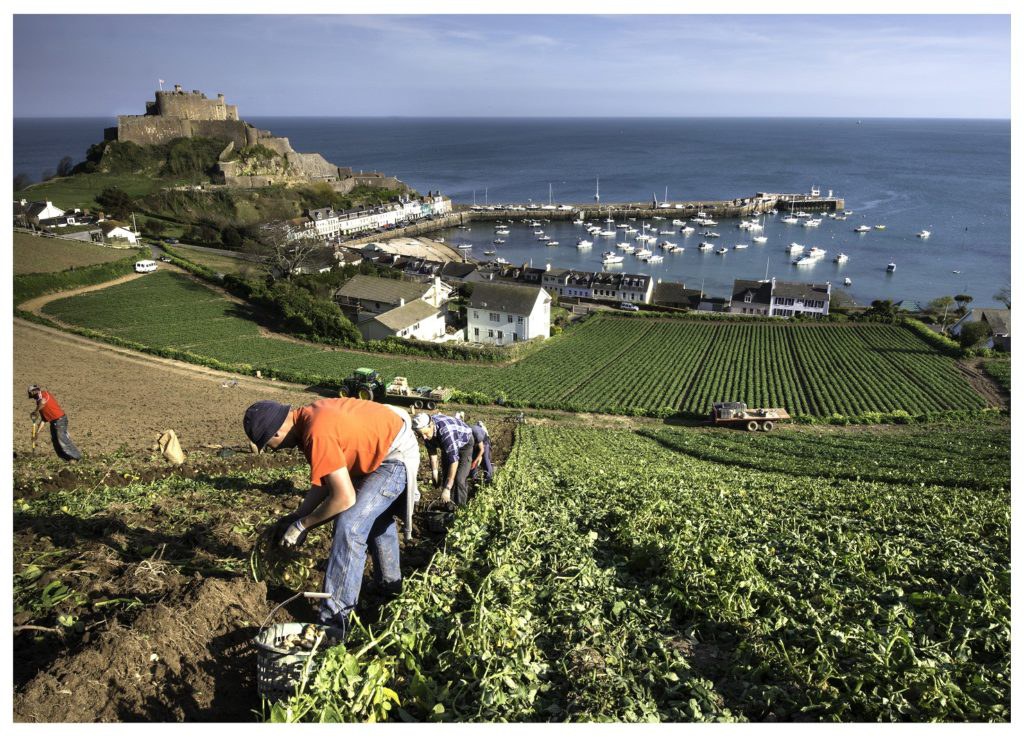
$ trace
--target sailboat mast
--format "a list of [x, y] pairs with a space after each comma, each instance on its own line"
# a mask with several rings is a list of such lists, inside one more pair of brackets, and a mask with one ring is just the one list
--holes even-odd
[[552, 185], [553, 184], [549, 183], [549, 205], [553, 205], [552, 196]]
[[764, 281], [768, 281], [768, 274], [770, 262], [770, 257], [769, 257], [766, 262], [766, 266], [765, 277]]
[[598, 204], [600, 203], [599, 184], [599, 177], [597, 177], [596, 182], [596, 189], [594, 198], [595, 200]]

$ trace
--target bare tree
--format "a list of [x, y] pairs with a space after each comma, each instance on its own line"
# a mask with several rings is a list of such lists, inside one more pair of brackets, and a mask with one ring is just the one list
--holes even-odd
[[297, 272], [296, 270], [309, 263], [317, 252], [323, 248], [323, 243], [316, 237], [301, 237], [294, 227], [286, 222], [265, 224], [260, 229], [259, 237], [255, 240], [249, 241], [247, 251], [254, 256], [274, 280], [281, 279], [290, 280]]
[[1002, 286], [993, 297], [997, 301], [1003, 304], [1007, 310], [1011, 309], [1011, 292], [1009, 286]]

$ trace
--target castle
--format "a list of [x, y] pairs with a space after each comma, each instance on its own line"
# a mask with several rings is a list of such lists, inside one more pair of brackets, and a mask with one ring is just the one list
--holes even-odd
[[[144, 115], [118, 115], [118, 126], [104, 130], [105, 140], [150, 145], [164, 144], [179, 138], [203, 137], [225, 141], [225, 147], [219, 156], [215, 181], [229, 186], [244, 187], [260, 187], [278, 184], [324, 182], [344, 194], [357, 186], [365, 186], [403, 189], [405, 185], [397, 179], [376, 172], [354, 173], [351, 168], [338, 166], [329, 162], [319, 153], [302, 153], [294, 151], [288, 139], [257, 128], [239, 118], [237, 106], [227, 104], [222, 93], [212, 100], [198, 90], [187, 92], [177, 83], [172, 90], [157, 90], [153, 101], [147, 101]], [[258, 145], [256, 155], [250, 155]]]

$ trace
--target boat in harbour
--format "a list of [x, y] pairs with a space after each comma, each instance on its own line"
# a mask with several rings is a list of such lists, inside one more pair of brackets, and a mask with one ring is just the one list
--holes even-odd
[[674, 219], [672, 221], [672, 225], [677, 226], [683, 226], [686, 224], [686, 220]]
[[720, 234], [716, 232], [710, 231], [704, 231], [702, 234], [703, 237], [710, 238], [715, 238], [720, 237]]
[[804, 250], [804, 246], [795, 242], [793, 242], [786, 247], [789, 254], [793, 255], [794, 254], [802, 253]]
[[802, 225], [805, 227], [820, 227], [822, 220], [819, 218], [816, 219], [812, 218], [813, 219], [808, 219], [804, 221]]
[[787, 216], [782, 218], [781, 217], [780, 222], [787, 224], [796, 224], [800, 221], [798, 218], [792, 215]]
[[492, 241], [496, 245], [500, 245], [506, 243], [505, 239], [499, 238], [497, 238]]
[[634, 253], [634, 246], [627, 242], [622, 242], [617, 244], [616, 244], [618, 249], [623, 251], [627, 253]]
[[887, 226], [883, 224], [876, 224], [875, 226], [874, 224], [874, 229], [879, 230], [884, 230]]
[[728, 253], [729, 249], [724, 247], [719, 248], [715, 252], [719, 255], [724, 255]]
[[601, 230], [598, 234], [604, 237], [616, 237], [616, 230]]
[[752, 239], [753, 242], [757, 244], [763, 244], [767, 242], [767, 237], [763, 235], [758, 236], [754, 236]]
[[926, 239], [930, 237], [931, 233], [927, 230], [923, 230], [916, 234], [918, 238]]
[[624, 261], [624, 257], [621, 256], [609, 251], [602, 254], [602, 264], [606, 265], [613, 264], [620, 264]]
[[746, 249], [748, 248], [748, 244], [736, 244], [733, 246], [734, 250], [741, 250]]
[[896, 264], [894, 262], [890, 262], [887, 267], [887, 269], [886, 269], [888, 273], [892, 273], [894, 272], [896, 268]]
[[652, 254], [652, 255], [643, 260], [649, 263], [659, 263], [663, 261], [665, 257], [660, 254]]
[[634, 251], [634, 255], [639, 258], [644, 259], [648, 258], [654, 253], [649, 249], [645, 248], [641, 248]]
[[861, 233], [869, 232], [871, 229], [871, 227], [866, 225], [861, 225], [854, 229], [854, 232]]
[[587, 249], [593, 246], [593, 242], [585, 239], [579, 239], [576, 244], [576, 247], [581, 250]]
[[689, 236], [695, 232], [695, 228], [691, 226], [687, 226], [680, 229], [680, 234], [684, 236]]
[[822, 258], [827, 252], [826, 250], [818, 247], [812, 247], [808, 253], [811, 258]]
[[551, 240], [551, 237], [547, 235], [542, 235], [537, 238], [538, 241], [546, 242]]
[[835, 263], [844, 263], [848, 261], [849, 257], [844, 253], [840, 253], [833, 259]]
[[796, 259], [794, 259], [792, 263], [797, 266], [810, 266], [815, 264], [817, 260], [808, 255], [804, 255]]
[[499, 257], [495, 259], [495, 263], [499, 264], [506, 265], [510, 264], [510, 261], [502, 257]]
[[852, 280], [850, 277], [846, 277], [843, 282], [844, 286], [848, 286], [852, 285]]
[[484, 255], [488, 256], [492, 256], [496, 255], [497, 252], [494, 250], [486, 250], [485, 252], [484, 250]]
[[698, 249], [703, 251], [705, 250], [714, 249], [714, 244], [706, 242], [702, 242], [698, 245]]
[[465, 244], [460, 244], [456, 247], [461, 250], [469, 250], [473, 248], [473, 246], [470, 242]]

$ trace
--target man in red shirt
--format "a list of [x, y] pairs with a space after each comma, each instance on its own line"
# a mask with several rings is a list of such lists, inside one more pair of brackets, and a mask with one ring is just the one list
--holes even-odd
[[68, 432], [68, 418], [52, 394], [33, 384], [28, 389], [28, 397], [36, 402], [36, 408], [33, 412], [33, 422], [38, 415], [42, 422], [49, 423], [52, 443], [55, 451], [59, 457], [66, 461], [79, 461], [82, 457], [81, 453], [72, 441]]
[[311, 468], [311, 488], [297, 511], [279, 520], [282, 546], [302, 546], [310, 529], [334, 520], [332, 548], [325, 576], [324, 589], [329, 596], [323, 603], [319, 619], [324, 623], [344, 628], [358, 600], [369, 545], [376, 582], [392, 593], [400, 590], [399, 544], [394, 516], [406, 509], [406, 535], [410, 533], [412, 504], [416, 497], [415, 482], [420, 453], [408, 414], [397, 407], [355, 399], [322, 399], [294, 410], [288, 405], [265, 400], [249, 406], [242, 421], [247, 436], [260, 450], [300, 447]]

